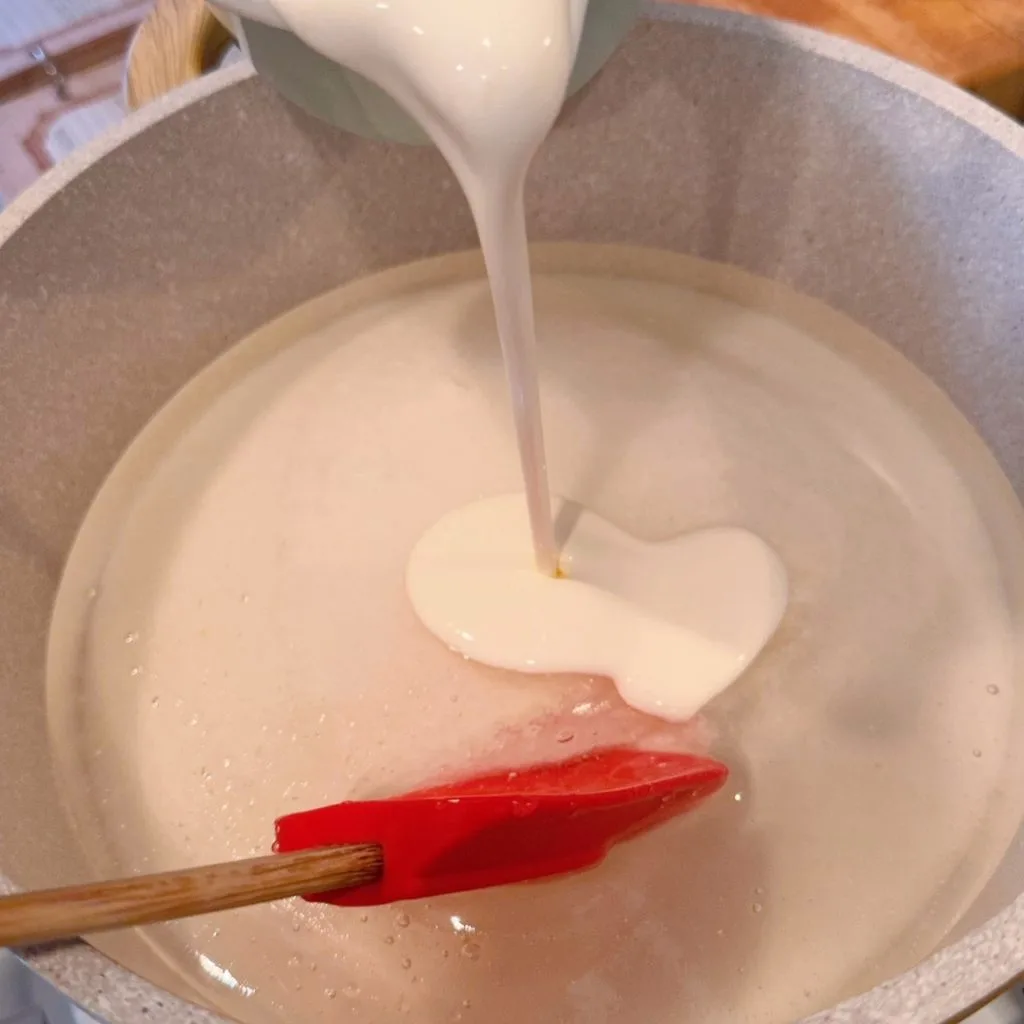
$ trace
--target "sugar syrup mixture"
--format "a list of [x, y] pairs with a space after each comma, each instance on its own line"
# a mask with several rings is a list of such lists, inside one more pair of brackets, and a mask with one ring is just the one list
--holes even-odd
[[994, 869], [1022, 815], [1021, 757], [1008, 742], [1021, 613], [1003, 583], [1024, 565], [1018, 506], [994, 462], [948, 402], [902, 359], [837, 315], [738, 272], [660, 253], [574, 247], [545, 249], [536, 262], [542, 393], [552, 476], [560, 492], [645, 542], [720, 523], [749, 528], [778, 551], [789, 574], [790, 603], [779, 630], [751, 669], [695, 722], [672, 726], [627, 708], [606, 679], [530, 676], [486, 667], [451, 654], [415, 618], [404, 589], [406, 560], [423, 532], [453, 507], [521, 487], [492, 309], [476, 257], [449, 257], [386, 273], [327, 295], [254, 334], [189, 385], [142, 434], [99, 494], [69, 562], [51, 632], [49, 695], [57, 765], [80, 836], [100, 872], [161, 870], [268, 851], [275, 815], [323, 803], [399, 791], [444, 773], [619, 741], [711, 749], [734, 769], [730, 787], [701, 811], [617, 850], [604, 866], [573, 878], [359, 912], [287, 903], [146, 930], [149, 941], [213, 1004], [247, 1021], [682, 1022], [790, 1020], [906, 967], [937, 944]]

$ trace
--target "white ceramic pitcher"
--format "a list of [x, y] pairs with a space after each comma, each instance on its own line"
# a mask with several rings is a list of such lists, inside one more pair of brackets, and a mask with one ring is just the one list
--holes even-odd
[[[366, 137], [417, 144], [430, 142], [421, 128], [388, 94], [362, 76], [316, 52], [289, 30], [270, 0], [221, 0], [210, 8], [239, 41], [259, 73], [267, 78], [282, 95], [316, 117]], [[640, 0], [590, 0], [576, 61], [568, 88], [569, 96], [593, 77], [618, 46], [639, 14]]]

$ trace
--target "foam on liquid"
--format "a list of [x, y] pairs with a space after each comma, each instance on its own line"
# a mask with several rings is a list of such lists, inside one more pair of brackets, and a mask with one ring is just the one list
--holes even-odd
[[1000, 580], [1021, 565], [1019, 510], [983, 445], [918, 374], [847, 322], [790, 303], [767, 316], [741, 274], [667, 255], [572, 250], [534, 254], [549, 457], [567, 498], [650, 545], [725, 521], [769, 539], [790, 570], [790, 606], [778, 633], [738, 682], [705, 709], [703, 726], [670, 725], [626, 707], [607, 680], [587, 675], [530, 676], [455, 657], [416, 620], [403, 585], [408, 553], [449, 510], [518, 489], [522, 478], [501, 402], [506, 386], [486, 283], [475, 260], [451, 257], [351, 285], [262, 330], [196, 379], [142, 434], [99, 495], [74, 548], [55, 612], [49, 661], [54, 750], [69, 807], [99, 876], [196, 865], [269, 851], [275, 815], [339, 800], [377, 796], [480, 767], [573, 754], [612, 741], [712, 751], [732, 766], [731, 786], [700, 812], [623, 846], [600, 868], [571, 878], [360, 912], [291, 902], [146, 929], [147, 939], [201, 997], [250, 1024], [330, 1021], [603, 1024], [789, 1021], [906, 967], [934, 947], [993, 871], [1020, 819], [1022, 788], [1013, 696], [1021, 621]]

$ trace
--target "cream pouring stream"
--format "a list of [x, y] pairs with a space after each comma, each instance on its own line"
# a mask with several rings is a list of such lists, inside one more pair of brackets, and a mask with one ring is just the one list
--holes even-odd
[[422, 125], [452, 168], [470, 203], [490, 279], [495, 312], [509, 383], [537, 564], [542, 572], [553, 576], [559, 563], [552, 518], [538, 390], [532, 296], [523, 204], [524, 184], [530, 161], [552, 126], [564, 100], [586, 14], [587, 0], [430, 0], [275, 0], [273, 6], [249, 2], [230, 5], [250, 16], [286, 28], [323, 55], [355, 71], [384, 89]]
[[449, 646], [488, 664], [530, 672], [584, 672], [612, 677], [627, 704], [670, 720], [686, 720], [742, 673], [775, 631], [786, 605], [786, 575], [770, 547], [743, 530], [693, 534], [676, 543], [643, 546], [591, 513], [579, 520], [574, 538], [555, 537], [540, 405], [533, 300], [524, 210], [524, 186], [530, 162], [554, 123], [566, 94], [587, 11], [586, 0], [274, 0], [272, 8], [259, 0], [242, 0], [235, 9], [291, 31], [310, 47], [380, 86], [421, 124], [453, 169], [473, 212], [488, 275], [513, 412], [525, 490], [528, 531], [519, 530], [516, 508], [521, 499], [479, 503], [427, 532], [408, 562], [407, 585], [415, 610], [428, 629]]

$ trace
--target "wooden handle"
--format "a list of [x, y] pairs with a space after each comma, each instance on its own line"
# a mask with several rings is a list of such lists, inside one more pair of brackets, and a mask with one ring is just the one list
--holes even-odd
[[0, 898], [0, 947], [20, 947], [112, 929], [165, 921], [302, 895], [357, 887], [379, 878], [382, 867], [382, 853], [379, 845], [364, 844], [317, 849], [113, 881], [40, 891]]
[[129, 52], [126, 75], [126, 98], [131, 109], [136, 109], [199, 76], [215, 63], [230, 40], [228, 32], [206, 7], [203, 0], [156, 0], [153, 9], [140, 26]]

